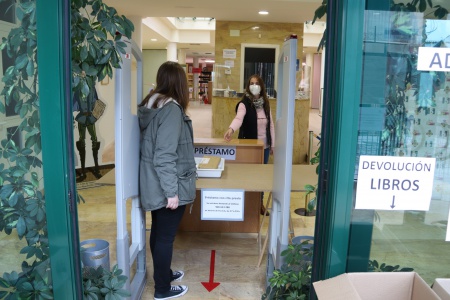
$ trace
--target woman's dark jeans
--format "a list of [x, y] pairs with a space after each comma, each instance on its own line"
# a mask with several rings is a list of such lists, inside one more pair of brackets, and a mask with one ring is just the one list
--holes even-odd
[[151, 211], [152, 221], [150, 239], [150, 248], [152, 255], [154, 272], [153, 276], [155, 283], [155, 291], [163, 293], [169, 291], [171, 286], [172, 276], [171, 263], [173, 251], [173, 245], [176, 234], [186, 207], [187, 206], [183, 205], [174, 210], [168, 209], [164, 207], [154, 211]]
[[[270, 151], [271, 147], [269, 147], [264, 149], [264, 164], [267, 164], [269, 159]], [[261, 196], [261, 206], [263, 206], [263, 202], [264, 194], [262, 191]]]

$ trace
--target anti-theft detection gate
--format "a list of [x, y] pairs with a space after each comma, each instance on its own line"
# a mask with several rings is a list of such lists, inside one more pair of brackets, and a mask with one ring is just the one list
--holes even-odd
[[[141, 209], [139, 197], [139, 184], [138, 180], [139, 170], [139, 156], [140, 134], [137, 113], [137, 104], [142, 98], [142, 53], [133, 41], [125, 41], [128, 45], [125, 54], [121, 55], [123, 60], [121, 69], [116, 69], [115, 80], [115, 171], [116, 193], [117, 231], [117, 256], [118, 266], [128, 278], [125, 288], [130, 291], [132, 300], [140, 299], [146, 283], [146, 247], [145, 224], [145, 212]], [[131, 201], [131, 245], [127, 227], [127, 201]], [[134, 279], [130, 281], [130, 268], [136, 261]]]

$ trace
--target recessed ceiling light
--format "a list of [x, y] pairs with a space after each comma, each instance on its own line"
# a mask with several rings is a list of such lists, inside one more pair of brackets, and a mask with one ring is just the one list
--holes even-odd
[[262, 15], [267, 15], [270, 13], [267, 11], [261, 10], [263, 11], [259, 11], [259, 14]]
[[158, 40], [156, 38], [152, 38], [152, 39], [150, 40], [154, 42]]
[[259, 26], [256, 26], [252, 27], [253, 30], [255, 30], [259, 29]]

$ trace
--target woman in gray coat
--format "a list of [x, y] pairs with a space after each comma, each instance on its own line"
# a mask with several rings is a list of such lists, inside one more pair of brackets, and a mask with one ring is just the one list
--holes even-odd
[[160, 66], [157, 75], [157, 84], [155, 89], [151, 91], [139, 105], [138, 114], [141, 133], [140, 166], [140, 198], [142, 207], [147, 211], [151, 211], [152, 221], [150, 239], [150, 248], [153, 259], [155, 290], [155, 300], [175, 298], [184, 295], [189, 287], [182, 285], [171, 285], [172, 281], [181, 279], [184, 275], [183, 271], [171, 271], [171, 264], [174, 239], [187, 204], [193, 203], [196, 192], [196, 166], [194, 156], [192, 121], [185, 113], [189, 100], [187, 79], [184, 70], [177, 62], [166, 62]]

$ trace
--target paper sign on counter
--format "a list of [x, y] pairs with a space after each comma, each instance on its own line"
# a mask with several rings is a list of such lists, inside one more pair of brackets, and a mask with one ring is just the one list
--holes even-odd
[[244, 221], [244, 190], [236, 189], [201, 189], [201, 220], [209, 220], [232, 221]]

